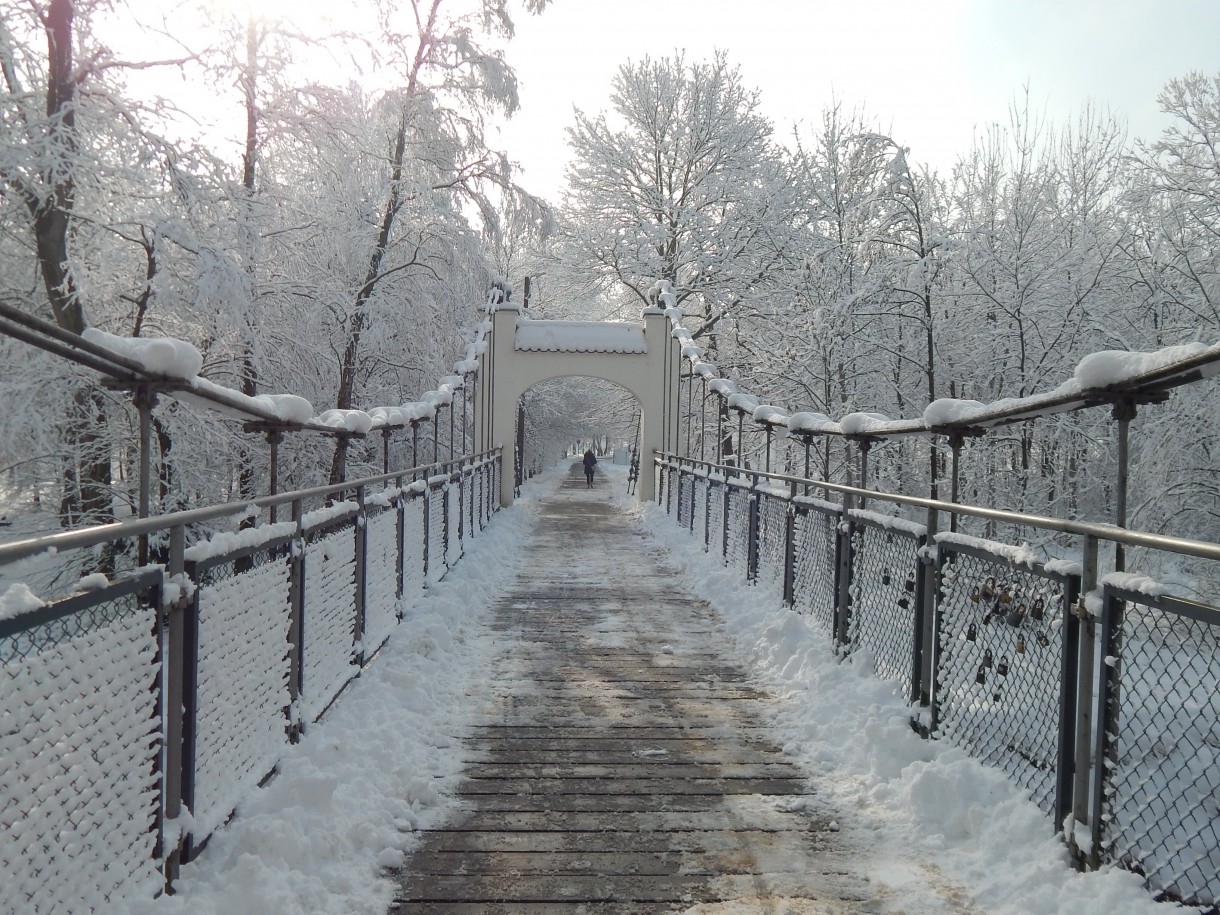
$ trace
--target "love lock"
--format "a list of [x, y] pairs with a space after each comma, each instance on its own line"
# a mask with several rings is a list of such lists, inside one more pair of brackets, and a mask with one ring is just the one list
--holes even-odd
[[1019, 635], [1016, 643], [1015, 650], [1017, 654], [1024, 654], [1026, 650], [1026, 643], [1023, 635]]
[[1033, 620], [1040, 621], [1044, 618], [1045, 612], [1045, 600], [1039, 596], [1033, 603], [1030, 615]]
[[1006, 677], [1009, 671], [1009, 660], [1007, 655], [1002, 655], [996, 666], [996, 671], [1000, 676], [1004, 676]]
[[982, 661], [982, 666], [988, 668], [993, 667], [993, 655], [991, 649], [989, 648], [984, 650]]
[[984, 666], [980, 665], [977, 670], [975, 680], [976, 684], [985, 685], [986, 681], [986, 671]]
[[908, 592], [914, 592], [916, 587], [916, 579], [913, 572], [909, 573], [904, 583], [904, 589]]
[[977, 640], [977, 628], [975, 623], [971, 622], [968, 626], [965, 635], [965, 639], [968, 641], [973, 642]]
[[891, 582], [889, 570], [885, 569], [882, 574], [881, 578], [881, 582], [883, 586], [888, 586]]
[[1049, 646], [1050, 642], [1049, 638], [1043, 630], [1038, 630], [1035, 635], [1035, 639], [1040, 646], [1045, 647]]
[[1020, 627], [1024, 620], [1026, 613], [1026, 609], [1024, 604], [1017, 604], [1007, 613], [1006, 620], [1011, 627]]
[[996, 597], [996, 586], [994, 577], [987, 577], [984, 582], [979, 592], [980, 599], [986, 602], [990, 602]]

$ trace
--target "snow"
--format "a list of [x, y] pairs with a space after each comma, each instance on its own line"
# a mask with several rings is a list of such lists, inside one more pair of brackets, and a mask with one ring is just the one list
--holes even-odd
[[245, 548], [259, 546], [280, 538], [294, 536], [298, 525], [289, 521], [249, 528], [233, 532], [223, 532], [212, 535], [209, 539], [194, 544], [183, 552], [184, 559], [189, 562], [200, 562]]
[[86, 328], [81, 336], [86, 341], [140, 364], [146, 372], [186, 380], [195, 378], [203, 366], [203, 358], [199, 350], [187, 342], [171, 338], [139, 338], [119, 337], [94, 328]]
[[1078, 363], [1072, 378], [1084, 390], [1100, 388], [1130, 380], [1176, 363], [1195, 358], [1209, 352], [1220, 352], [1220, 344], [1210, 347], [1198, 342], [1168, 347], [1152, 352], [1101, 351], [1087, 355]]
[[[702, 537], [679, 531], [657, 506], [623, 507], [637, 515], [648, 538], [641, 549], [666, 554], [676, 590], [709, 601], [721, 617], [712, 634], [691, 633], [749, 668], [780, 701], [770, 721], [786, 753], [809, 769], [817, 795], [835, 806], [840, 837], [858, 851], [856, 865], [892, 894], [882, 913], [937, 915], [947, 911], [1016, 915], [1165, 915], [1134, 875], [1122, 870], [1076, 873], [1045, 815], [1003, 776], [946, 743], [920, 739], [909, 727], [910, 709], [889, 684], [874, 678], [870, 658], [859, 654], [840, 660], [813, 618], [788, 611], [766, 585], [749, 586], [703, 551]], [[557, 485], [567, 467], [525, 485], [522, 498], [467, 546], [467, 560], [430, 590], [402, 626], [397, 627], [379, 656], [300, 745], [286, 748], [276, 780], [246, 798], [233, 821], [216, 833], [201, 859], [184, 867], [174, 896], [136, 905], [132, 915], [247, 913], [382, 913], [395, 887], [381, 875], [382, 868], [399, 864], [417, 841], [412, 831], [442, 820], [458, 775], [454, 748], [467, 727], [470, 696], [481, 690], [497, 635], [486, 626], [488, 605], [506, 590], [519, 563], [517, 545], [528, 536], [540, 487]], [[727, 915], [771, 911], [760, 902], [694, 907], [688, 911]]]
[[1148, 576], [1136, 573], [1112, 572], [1103, 576], [1102, 583], [1115, 588], [1153, 597], [1157, 597], [1173, 593], [1173, 588]]
[[345, 409], [331, 409], [323, 412], [313, 419], [314, 423], [334, 429], [359, 434], [367, 433], [373, 428], [373, 418], [366, 412], [361, 410]]
[[17, 582], [10, 585], [0, 597], [0, 620], [6, 620], [13, 619], [21, 615], [46, 606], [46, 602], [40, 598], [23, 582]]
[[513, 347], [519, 352], [599, 353], [642, 354], [647, 352], [643, 326], [639, 324], [590, 321], [535, 320], [518, 318]]
[[[961, 545], [985, 551], [1004, 559], [1014, 565], [1023, 565], [1031, 569], [1042, 562], [1041, 557], [1026, 543], [1016, 546], [953, 532], [942, 532], [935, 535], [936, 543]], [[1071, 564], [1059, 564], [1058, 569], [1071, 568]]]
[[793, 433], [806, 432], [823, 432], [835, 434], [841, 432], [840, 424], [834, 421], [824, 413], [798, 411], [789, 416], [787, 422], [788, 429]]
[[842, 417], [839, 424], [843, 435], [863, 435], [880, 432], [890, 420], [882, 414], [874, 412], [853, 412]]
[[728, 408], [735, 410], [752, 413], [760, 405], [758, 399], [753, 395], [743, 392], [735, 392], [729, 396], [727, 403]]
[[735, 383], [727, 379], [722, 378], [718, 378], [709, 382], [708, 389], [712, 392], [725, 397], [733, 395], [737, 390]]
[[933, 401], [924, 411], [922, 420], [930, 428], [967, 422], [976, 415], [986, 412], [988, 407], [979, 401], [948, 398], [944, 398]]
[[314, 414], [313, 405], [306, 398], [291, 394], [261, 394], [250, 398], [251, 402], [265, 412], [274, 416], [282, 421], [304, 423], [309, 421]]
[[784, 409], [772, 405], [762, 404], [753, 409], [752, 418], [756, 423], [773, 426], [782, 425], [787, 428], [786, 424], [790, 414]]

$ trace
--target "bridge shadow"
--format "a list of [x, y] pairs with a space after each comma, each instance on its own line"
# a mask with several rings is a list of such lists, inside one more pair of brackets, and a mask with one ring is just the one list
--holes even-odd
[[528, 560], [513, 590], [497, 605], [493, 624], [504, 647], [479, 705], [479, 722], [464, 746], [465, 774], [449, 821], [425, 833], [421, 845], [399, 874], [393, 913], [621, 913], [683, 910], [700, 903], [793, 903], [792, 911], [864, 912], [871, 903], [866, 880], [852, 875], [848, 856], [829, 827], [831, 817], [810, 794], [806, 776], [771, 740], [757, 713], [771, 699], [716, 650], [714, 614], [706, 604], [681, 593], [636, 530], [602, 492], [586, 490], [582, 465], [575, 464], [555, 495], [543, 501], [534, 538], [524, 546]]

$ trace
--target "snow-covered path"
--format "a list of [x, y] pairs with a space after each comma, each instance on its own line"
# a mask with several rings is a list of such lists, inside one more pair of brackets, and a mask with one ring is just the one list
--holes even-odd
[[805, 774], [770, 739], [758, 710], [774, 700], [725, 658], [728, 648], [706, 603], [680, 590], [649, 551], [636, 526], [608, 501], [605, 479], [588, 491], [579, 469], [540, 505], [535, 536], [523, 546], [527, 569], [497, 606], [492, 627], [504, 647], [492, 664], [491, 679], [475, 699], [480, 717], [460, 753], [467, 764], [455, 807], [441, 826], [428, 832], [405, 869], [395, 913], [621, 913], [681, 911], [696, 903], [783, 905], [788, 911], [878, 912], [869, 881], [852, 863], [858, 854], [831, 825], [836, 815], [808, 791]]
[[[828, 638], [811, 621], [782, 607], [776, 595], [738, 581], [653, 506], [631, 507], [624, 495], [623, 468], [605, 467], [610, 486], [593, 492], [599, 509], [612, 508], [637, 525], [626, 550], [591, 541], [590, 553], [613, 552], [621, 562], [618, 580], [635, 575], [636, 563], [662, 562], [667, 597], [706, 602], [716, 612], [666, 640], [675, 651], [724, 652], [711, 666], [738, 665], [773, 700], [756, 704], [787, 764], [808, 773], [805, 793], [766, 801], [771, 814], [804, 817], [825, 853], [847, 862], [844, 886], [865, 903], [807, 903], [741, 899], [726, 903], [692, 901], [689, 914], [865, 911], [910, 915], [962, 912], [992, 915], [1164, 915], [1133, 875], [1122, 871], [1077, 874], [1045, 816], [1001, 775], [946, 744], [919, 739], [908, 727], [909, 711], [890, 685], [874, 679], [870, 659], [860, 654], [841, 661], [831, 651]], [[517, 586], [540, 573], [519, 549], [533, 534], [538, 511], [548, 495], [568, 479], [566, 466], [528, 485], [515, 509], [498, 514], [450, 577], [433, 587], [420, 608], [402, 624], [375, 662], [281, 764], [279, 777], [244, 804], [197, 861], [185, 867], [175, 895], [135, 909], [155, 913], [384, 913], [400, 890], [392, 875], [426, 834], [469, 804], [457, 791], [471, 738], [502, 705], [495, 679], [514, 650], [491, 609]], [[628, 639], [623, 614], [600, 627], [595, 638], [608, 650]], [[556, 698], [541, 688], [507, 706], [528, 709]], [[559, 584], [580, 582], [581, 566], [560, 566]]]

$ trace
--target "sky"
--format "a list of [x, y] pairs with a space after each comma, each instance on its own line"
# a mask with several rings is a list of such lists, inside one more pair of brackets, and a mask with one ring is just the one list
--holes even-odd
[[867, 3], [782, 0], [663, 2], [656, 0], [556, 0], [540, 17], [517, 16], [517, 34], [506, 51], [520, 81], [521, 109], [501, 132], [500, 143], [520, 166], [522, 184], [536, 193], [555, 198], [562, 185], [567, 156], [566, 135], [574, 107], [590, 114], [609, 109], [612, 76], [623, 62], [685, 51], [688, 59], [705, 59], [721, 48], [741, 70], [744, 83], [760, 90], [763, 113], [772, 119], [782, 139], [798, 121], [816, 125], [822, 111], [837, 99], [848, 110], [859, 108], [911, 152], [911, 160], [947, 173], [988, 123], [1007, 123], [1009, 108], [1028, 89], [1032, 112], [1044, 112], [1051, 126], [1068, 123], [1088, 102], [1125, 120], [1131, 136], [1154, 140], [1168, 123], [1155, 101], [1166, 81], [1197, 69], [1211, 76], [1220, 73], [1220, 1], [1202, 0], [939, 0], [934, 4], [871, 0]]

